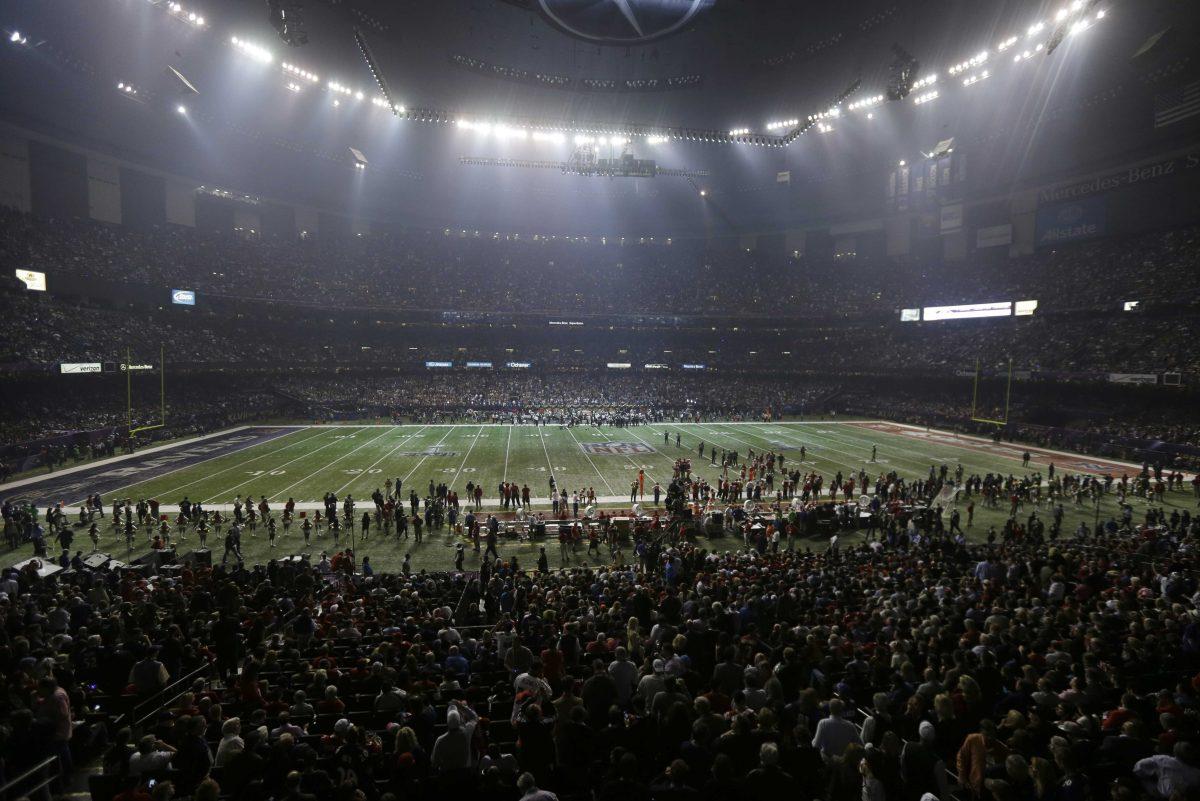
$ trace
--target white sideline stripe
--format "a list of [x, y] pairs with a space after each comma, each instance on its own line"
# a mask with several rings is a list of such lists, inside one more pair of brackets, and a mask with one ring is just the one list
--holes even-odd
[[242, 425], [217, 432], [140, 450], [132, 454], [124, 454], [93, 461], [59, 470], [52, 473], [39, 474], [0, 485], [0, 492], [18, 488], [33, 483], [44, 481], [47, 477], [54, 476], [68, 475], [90, 469], [126, 461], [170, 449], [183, 447], [212, 438], [223, 436], [251, 428], [267, 428], [271, 429], [288, 428], [302, 429], [306, 426], [258, 426]]
[[420, 436], [424, 428], [423, 426], [420, 430], [404, 437], [392, 448], [357, 476], [352, 478], [336, 490], [334, 494], [339, 494], [345, 489], [378, 465], [382, 461], [387, 458], [409, 440], [416, 436]]
[[[333, 465], [362, 449], [372, 444], [385, 436], [387, 431], [375, 437], [345, 453], [320, 468], [309, 475], [302, 478], [270, 496], [268, 500], [273, 501], [286, 493], [294, 487], [301, 484], [326, 470]], [[339, 442], [337, 439], [330, 443], [330, 445]], [[329, 445], [327, 445], [315, 450], [320, 450]]]

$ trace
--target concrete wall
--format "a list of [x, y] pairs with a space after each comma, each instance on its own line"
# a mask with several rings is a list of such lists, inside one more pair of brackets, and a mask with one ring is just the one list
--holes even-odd
[[123, 218], [122, 213], [120, 171], [117, 164], [91, 157], [87, 159], [88, 197], [89, 214], [92, 219], [107, 223], [120, 224]]
[[24, 212], [31, 212], [31, 197], [28, 143], [26, 139], [7, 135], [0, 135], [0, 204]]

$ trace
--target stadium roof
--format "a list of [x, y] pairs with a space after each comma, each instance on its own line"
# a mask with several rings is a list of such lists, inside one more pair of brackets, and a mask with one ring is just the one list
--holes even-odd
[[[850, 169], [880, 169], [899, 155], [923, 152], [940, 140], [1020, 116], [1033, 129], [1050, 106], [1115, 89], [1105, 113], [1120, 122], [1122, 102], [1140, 99], [1128, 86], [1148, 70], [1168, 68], [1194, 38], [1196, 10], [1166, 1], [1066, 0], [1062, 3], [845, 0], [839, 3], [774, 0], [483, 0], [306, 2], [300, 10], [307, 45], [289, 48], [272, 27], [266, 2], [113, 0], [16, 0], [6, 6], [5, 30], [30, 40], [4, 49], [4, 118], [170, 170], [260, 195], [332, 202], [360, 214], [421, 213], [430, 224], [459, 219], [487, 226], [493, 222], [483, 204], [521, 192], [557, 207], [568, 194], [573, 214], [618, 214], [621, 206], [641, 220], [652, 206], [666, 232], [697, 215], [695, 182], [663, 177], [641, 185], [557, 175], [470, 173], [459, 158], [566, 159], [579, 132], [605, 133], [636, 125], [781, 136], [807, 127], [807, 134], [787, 149], [681, 141], [652, 144], [644, 136], [624, 136], [635, 154], [672, 168], [710, 171], [709, 196], [770, 188], [779, 172], [804, 173], [806, 157], [830, 166], [829, 144], [810, 144], [807, 138], [862, 140], [839, 155]], [[915, 78], [940, 77], [898, 101], [883, 100], [904, 55], [911, 56]], [[777, 221], [781, 198], [774, 195], [728, 206], [722, 214]], [[408, 116], [393, 117], [354, 37], [355, 28], [365, 39], [395, 102]], [[811, 121], [853, 85], [837, 120]], [[1071, 130], [1037, 143], [1040, 148], [1072, 148]], [[530, 138], [535, 127], [565, 127], [561, 137]], [[370, 160], [356, 179], [350, 146]], [[876, 117], [874, 140], [850, 131]], [[438, 113], [439, 123], [418, 123], [419, 109]], [[1146, 54], [1134, 55], [1148, 38], [1165, 31]], [[296, 24], [293, 3], [273, 0], [289, 17]], [[454, 126], [459, 119], [476, 125], [468, 132]]]

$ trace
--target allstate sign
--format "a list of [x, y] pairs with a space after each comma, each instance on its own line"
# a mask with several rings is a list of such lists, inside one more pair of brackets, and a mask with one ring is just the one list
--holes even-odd
[[195, 305], [196, 298], [194, 290], [171, 289], [171, 297], [172, 303], [178, 305]]
[[1039, 208], [1036, 217], [1036, 247], [1052, 247], [1059, 244], [1102, 236], [1105, 232], [1106, 212], [1106, 200], [1102, 197], [1095, 197], [1074, 201], [1052, 204]]

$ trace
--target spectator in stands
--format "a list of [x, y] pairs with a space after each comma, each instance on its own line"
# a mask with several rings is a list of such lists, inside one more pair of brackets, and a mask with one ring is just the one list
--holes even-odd
[[861, 743], [860, 734], [854, 724], [844, 719], [844, 702], [836, 697], [828, 703], [828, 717], [819, 721], [811, 744], [820, 751], [823, 758], [828, 762], [841, 756], [849, 745]]
[[138, 777], [145, 772], [157, 772], [169, 769], [176, 749], [170, 745], [156, 738], [152, 735], [145, 735], [139, 740], [136, 752], [130, 757], [128, 772], [130, 776]]

